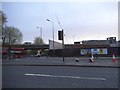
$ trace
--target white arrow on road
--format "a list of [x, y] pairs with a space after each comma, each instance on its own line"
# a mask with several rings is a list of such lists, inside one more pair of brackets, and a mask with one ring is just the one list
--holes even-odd
[[85, 77], [73, 76], [66, 76], [56, 75], [44, 74], [24, 74], [27, 76], [33, 76], [46, 77], [56, 77], [69, 78], [81, 79], [85, 79], [96, 80], [107, 80], [104, 78], [97, 78]]

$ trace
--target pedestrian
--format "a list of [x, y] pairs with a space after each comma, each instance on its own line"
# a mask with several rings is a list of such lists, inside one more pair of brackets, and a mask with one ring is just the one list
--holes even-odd
[[77, 62], [79, 62], [79, 59], [77, 58], [74, 60]]
[[94, 62], [94, 59], [92, 58], [89, 59], [90, 62]]
[[89, 60], [90, 62], [94, 62], [94, 57], [92, 53], [91, 56]]

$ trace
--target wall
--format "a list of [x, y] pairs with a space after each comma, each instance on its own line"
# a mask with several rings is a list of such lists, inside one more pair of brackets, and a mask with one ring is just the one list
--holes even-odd
[[[81, 56], [82, 57], [84, 56], [87, 57], [85, 56], [89, 57], [90, 55], [91, 54], [83, 55], [80, 53], [81, 49], [84, 49], [82, 48], [66, 48], [64, 51], [64, 56], [67, 57], [77, 57]], [[106, 48], [108, 53], [106, 54], [98, 54], [98, 57], [106, 57], [110, 56], [110, 57], [114, 54], [116, 56], [118, 56], [120, 52], [120, 49], [117, 47], [108, 47]], [[55, 55], [54, 56], [58, 57], [61, 57], [63, 53], [63, 50], [61, 49], [57, 49], [59, 50], [55, 50]], [[51, 56], [53, 56], [53, 50], [52, 52], [52, 50], [50, 50], [48, 55]], [[85, 48], [88, 49], [93, 49], [91, 48]], [[97, 48], [97, 47], [96, 46], [96, 48]]]

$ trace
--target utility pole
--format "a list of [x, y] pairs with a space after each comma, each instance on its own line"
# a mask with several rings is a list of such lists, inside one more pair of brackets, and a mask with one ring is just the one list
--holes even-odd
[[53, 21], [52, 21], [48, 19], [46, 20], [52, 23], [52, 27], [53, 39], [53, 56], [55, 56], [55, 45], [54, 42], [55, 44], [54, 39], [54, 25]]

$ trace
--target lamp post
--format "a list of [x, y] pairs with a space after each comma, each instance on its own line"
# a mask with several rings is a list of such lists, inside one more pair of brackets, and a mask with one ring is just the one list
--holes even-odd
[[54, 39], [54, 23], [50, 20], [48, 19], [46, 20], [52, 23], [52, 27], [53, 39], [53, 57], [55, 53], [55, 52]]
[[42, 45], [42, 27], [38, 27], [36, 28], [40, 28], [40, 32], [41, 42]]

